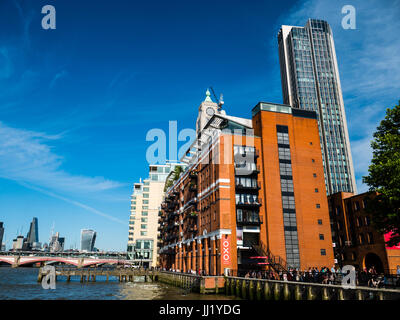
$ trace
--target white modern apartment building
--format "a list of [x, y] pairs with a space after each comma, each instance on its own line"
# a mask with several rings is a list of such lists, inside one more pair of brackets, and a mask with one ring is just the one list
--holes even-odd
[[155, 267], [157, 263], [157, 249], [158, 223], [160, 207], [164, 194], [165, 183], [167, 176], [179, 166], [184, 169], [186, 164], [168, 162], [164, 165], [149, 165], [149, 178], [134, 184], [133, 191], [131, 198], [131, 206], [129, 224], [129, 233], [127, 249], [129, 259], [133, 260], [135, 264], [147, 267]]

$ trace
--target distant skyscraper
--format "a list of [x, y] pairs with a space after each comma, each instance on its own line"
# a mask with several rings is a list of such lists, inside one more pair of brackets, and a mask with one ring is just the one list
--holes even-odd
[[35, 216], [30, 224], [30, 228], [27, 237], [27, 242], [31, 245], [29, 246], [33, 246], [33, 243], [38, 242], [39, 242], [38, 229], [38, 220]]
[[22, 236], [17, 236], [17, 238], [13, 240], [13, 249], [16, 250], [22, 250], [24, 245], [24, 237]]
[[65, 238], [63, 237], [59, 237], [59, 232], [56, 232], [56, 234], [51, 236], [49, 244], [49, 251], [52, 252], [60, 252], [64, 251], [64, 246]]
[[317, 112], [327, 193], [330, 194], [341, 191], [346, 192], [356, 192], [356, 186], [345, 112], [334, 43], [331, 29], [327, 21], [309, 19], [305, 27], [289, 26], [283, 25], [278, 35], [279, 51], [283, 97], [284, 103], [300, 109], [313, 110]]
[[0, 222], [0, 251], [2, 247], [2, 244], [4, 232], [3, 222]]
[[81, 230], [81, 250], [84, 251], [92, 252], [93, 251], [96, 238], [96, 232], [93, 230], [88, 229], [85, 229]]

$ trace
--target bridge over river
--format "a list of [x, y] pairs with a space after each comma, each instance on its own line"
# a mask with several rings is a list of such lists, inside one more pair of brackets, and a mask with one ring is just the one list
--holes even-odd
[[61, 263], [68, 265], [72, 265], [81, 268], [96, 265], [113, 264], [111, 265], [122, 264], [130, 264], [131, 262], [124, 257], [126, 256], [116, 254], [112, 255], [102, 254], [93, 254], [89, 253], [85, 254], [79, 253], [67, 254], [63, 253], [59, 254], [43, 253], [8, 253], [0, 254], [0, 261], [11, 265], [12, 267], [27, 266], [35, 264], [41, 264], [39, 265]]

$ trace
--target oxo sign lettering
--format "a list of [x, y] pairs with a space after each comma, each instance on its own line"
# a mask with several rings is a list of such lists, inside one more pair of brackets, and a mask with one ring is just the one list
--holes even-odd
[[226, 265], [230, 264], [230, 243], [228, 238], [222, 241], [222, 256], [223, 264]]

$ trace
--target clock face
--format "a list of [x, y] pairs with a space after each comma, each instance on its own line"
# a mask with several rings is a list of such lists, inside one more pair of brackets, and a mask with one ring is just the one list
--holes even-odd
[[213, 108], [209, 107], [206, 109], [206, 111], [207, 115], [212, 116], [214, 113], [215, 112]]

